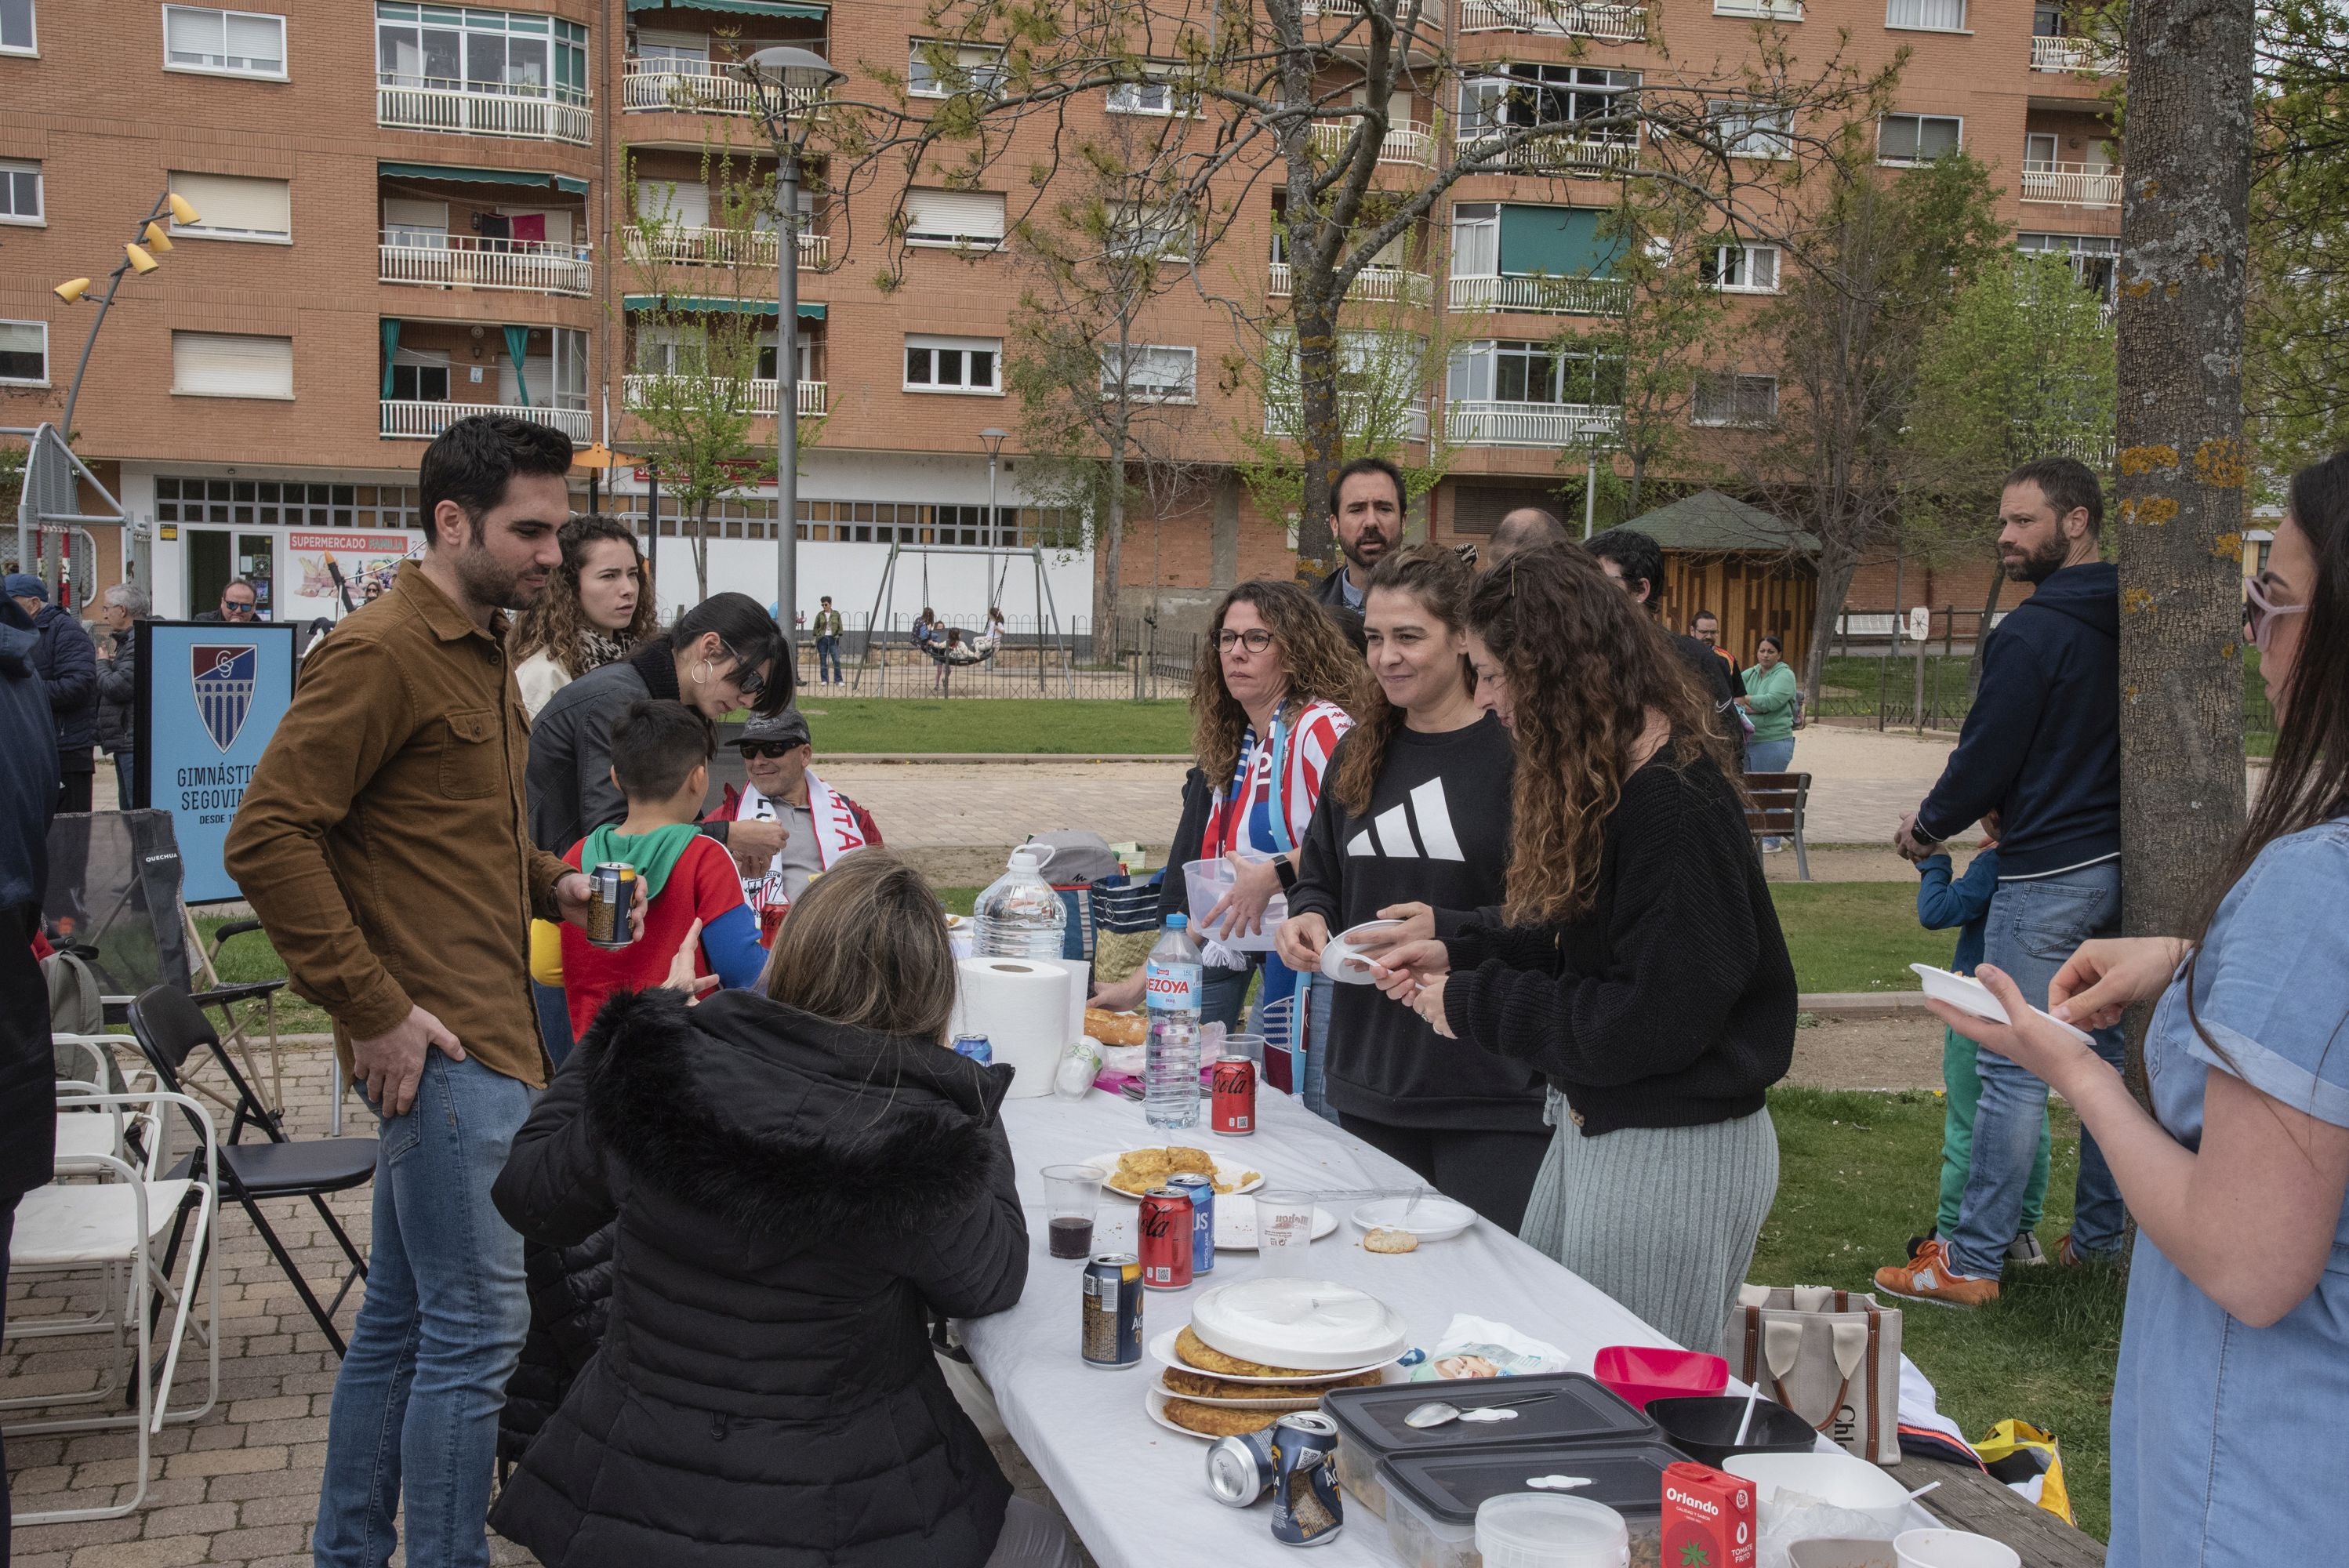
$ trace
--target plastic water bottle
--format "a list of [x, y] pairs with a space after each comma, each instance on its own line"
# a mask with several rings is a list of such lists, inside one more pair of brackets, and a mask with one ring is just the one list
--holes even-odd
[[1041, 872], [1041, 861], [1033, 849], [1024, 845], [1013, 851], [1006, 873], [982, 892], [974, 906], [974, 955], [1061, 962], [1063, 955], [1067, 909]]
[[1187, 916], [1178, 913], [1167, 915], [1165, 932], [1144, 964], [1147, 1023], [1145, 1066], [1145, 1119], [1152, 1128], [1168, 1131], [1193, 1129], [1199, 1123], [1198, 1081], [1204, 975], [1201, 949], [1187, 930]]

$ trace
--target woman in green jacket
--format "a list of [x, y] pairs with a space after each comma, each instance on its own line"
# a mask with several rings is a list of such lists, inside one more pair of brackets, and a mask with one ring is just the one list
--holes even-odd
[[[1759, 640], [1756, 665], [1741, 673], [1746, 695], [1738, 701], [1754, 726], [1745, 747], [1745, 769], [1749, 774], [1784, 772], [1789, 769], [1795, 746], [1793, 730], [1798, 689], [1795, 674], [1784, 662], [1782, 639], [1775, 634], [1764, 634]], [[1785, 847], [1783, 839], [1764, 838], [1762, 846], [1764, 852], [1778, 852]]]

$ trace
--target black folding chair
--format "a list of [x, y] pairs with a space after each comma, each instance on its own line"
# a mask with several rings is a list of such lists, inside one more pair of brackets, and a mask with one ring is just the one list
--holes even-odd
[[[181, 1073], [200, 1047], [212, 1053], [235, 1095], [234, 1115], [219, 1148], [221, 1186], [226, 1195], [236, 1198], [339, 1357], [347, 1346], [332, 1318], [355, 1282], [366, 1278], [366, 1263], [324, 1199], [326, 1194], [367, 1185], [375, 1172], [379, 1141], [374, 1138], [291, 1139], [255, 1095], [202, 1010], [186, 992], [160, 984], [140, 994], [129, 1007], [129, 1020], [136, 1040], [167, 1090], [179, 1093]], [[258, 1207], [261, 1199], [308, 1198], [352, 1264], [330, 1304], [323, 1305]], [[247, 1126], [261, 1128], [269, 1140], [251, 1145], [239, 1141]]]

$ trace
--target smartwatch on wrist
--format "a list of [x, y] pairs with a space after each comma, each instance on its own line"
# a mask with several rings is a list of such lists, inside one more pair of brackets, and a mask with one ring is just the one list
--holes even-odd
[[1274, 864], [1281, 890], [1285, 892], [1293, 887], [1298, 876], [1295, 865], [1288, 856], [1275, 856]]

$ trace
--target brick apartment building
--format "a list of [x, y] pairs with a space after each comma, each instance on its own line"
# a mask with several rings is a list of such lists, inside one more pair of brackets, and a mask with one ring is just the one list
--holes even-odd
[[[254, 0], [257, 12], [130, 0], [0, 0], [0, 425], [57, 418], [94, 305], [61, 304], [51, 285], [109, 269], [160, 191], [180, 192], [200, 211], [154, 275], [127, 280], [98, 346], [78, 411], [78, 449], [124, 502], [133, 539], [95, 538], [82, 600], [139, 562], [162, 614], [207, 609], [232, 573], [256, 577], [274, 617], [335, 615], [414, 540], [414, 468], [426, 438], [476, 407], [509, 407], [628, 449], [631, 396], [674, 346], [644, 324], [643, 263], [660, 261], [671, 292], [715, 244], [750, 244], [748, 274], [772, 273], [773, 236], [719, 235], [699, 181], [711, 146], [761, 147], [750, 94], [721, 64], [771, 42], [812, 48], [852, 74], [843, 94], [874, 97], [873, 65], [918, 77], [919, 1], [509, 0], [505, 9], [386, 0]], [[1475, 96], [1501, 72], [1562, 92], [1611, 93], [1749, 52], [1757, 18], [1781, 23], [1797, 53], [1836, 48], [1862, 69], [1912, 53], [1878, 150], [1892, 164], [1961, 146], [1992, 167], [2019, 246], [2068, 253], [2086, 285], [2112, 288], [2121, 191], [2101, 98], [2118, 60], [2031, 0], [1689, 0], [1639, 5], [1548, 0], [1443, 0], [1452, 69], [1422, 72], [1384, 150], [1402, 175], [1452, 156], [1434, 128], [1474, 125]], [[854, 616], [870, 609], [890, 542], [1024, 545], [1046, 522], [1021, 490], [1016, 444], [991, 477], [980, 430], [1017, 425], [1002, 367], [1018, 261], [995, 245], [1021, 191], [916, 193], [901, 289], [877, 284], [895, 189], [814, 198], [800, 252], [801, 412], [827, 416], [801, 478], [800, 612], [826, 593]], [[1511, 506], [1581, 489], [1558, 452], [1573, 432], [1609, 415], [1541, 346], [1566, 327], [1602, 331], [1610, 296], [1591, 230], [1615, 191], [1607, 169], [1639, 156], [1636, 136], [1575, 172], [1473, 177], [1446, 194], [1437, 220], [1360, 286], [1476, 314], [1480, 331], [1428, 389], [1429, 414], [1462, 449], [1422, 520], [1437, 539], [1475, 538]], [[1182, 615], [1235, 580], [1293, 567], [1287, 519], [1264, 516], [1230, 469], [1233, 426], [1262, 416], [1212, 369], [1233, 347], [1228, 324], [1177, 290], [1145, 322], [1169, 403], [1186, 407], [1204, 477], [1175, 504], [1129, 521], [1119, 606]], [[773, 581], [773, 487], [727, 506], [710, 551], [710, 583], [758, 591]], [[967, 555], [904, 565], [892, 605], [902, 617], [928, 601], [969, 625], [988, 604], [989, 575]], [[1281, 293], [1270, 204], [1237, 225], [1215, 264], [1265, 269], [1265, 294]], [[1052, 558], [1050, 590], [1062, 618], [1092, 612], [1093, 557]], [[1921, 581], [1908, 570], [1906, 602], [1980, 603], [1980, 571]], [[1723, 286], [1758, 295], [1775, 290], [1778, 257], [1757, 245], [1726, 269]], [[629, 198], [657, 201], [674, 226], [654, 258], [629, 234]], [[655, 556], [666, 603], [692, 596], [685, 542], [664, 536]], [[1777, 397], [1764, 366], [1713, 395], [1746, 416]], [[762, 357], [754, 442], [772, 442], [772, 347]], [[619, 469], [610, 505], [644, 513], [643, 476]], [[1015, 617], [1033, 613], [1029, 575], [1012, 571], [1001, 598]], [[1165, 115], [1167, 97], [1141, 90], [1101, 112]], [[1853, 603], [1890, 604], [1890, 569], [1865, 573]], [[1588, 272], [1588, 287], [1543, 287], [1553, 273]], [[994, 182], [1017, 187], [1027, 163], [1012, 156]]]

